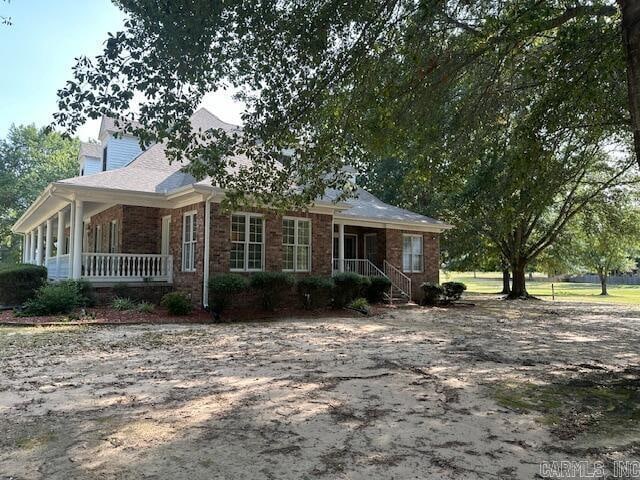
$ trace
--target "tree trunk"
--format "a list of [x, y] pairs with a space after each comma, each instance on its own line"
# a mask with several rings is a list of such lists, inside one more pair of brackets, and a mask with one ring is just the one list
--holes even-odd
[[604, 296], [608, 296], [607, 287], [607, 281], [608, 279], [606, 274], [601, 274], [600, 276], [599, 274], [601, 285], [601, 293], [600, 295]]
[[507, 295], [511, 293], [510, 278], [510, 269], [506, 268], [502, 270], [503, 288], [501, 292], [501, 294], [505, 294]]
[[624, 45], [626, 54], [628, 102], [634, 141], [634, 148], [636, 156], [636, 160], [640, 166], [640, 2], [637, 0], [618, 0], [619, 5], [622, 15], [622, 32]]
[[511, 291], [507, 298], [512, 299], [523, 299], [530, 298], [526, 289], [526, 263], [523, 259], [519, 258], [512, 264], [513, 278]]

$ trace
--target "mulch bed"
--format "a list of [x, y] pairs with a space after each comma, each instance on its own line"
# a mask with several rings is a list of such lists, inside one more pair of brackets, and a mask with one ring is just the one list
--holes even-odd
[[[134, 310], [128, 311], [117, 311], [107, 307], [97, 307], [78, 310], [71, 314], [55, 316], [35, 317], [18, 317], [10, 310], [0, 311], [0, 325], [44, 326], [48, 325], [139, 324], [174, 324], [213, 323], [210, 313], [202, 309], [197, 309], [189, 315], [183, 316], [172, 316], [163, 308], [159, 307], [152, 313], [142, 313]], [[362, 318], [363, 314], [347, 309], [327, 309], [310, 311], [298, 308], [281, 308], [269, 313], [259, 309], [243, 308], [241, 309], [230, 309], [223, 314], [222, 322], [254, 321], [273, 320], [291, 318]], [[377, 315], [391, 307], [381, 305], [372, 307], [370, 315]]]

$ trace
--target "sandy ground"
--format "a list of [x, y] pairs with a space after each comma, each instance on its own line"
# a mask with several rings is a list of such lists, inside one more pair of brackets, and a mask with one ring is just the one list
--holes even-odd
[[563, 459], [601, 461], [640, 458], [640, 435], [631, 423], [620, 432], [602, 434], [566, 423], [577, 431], [567, 435], [541, 419], [541, 413], [506, 406], [496, 400], [496, 386], [526, 383], [547, 384], [605, 371], [610, 377], [640, 363], [640, 307], [537, 302], [480, 301], [473, 308], [394, 310], [373, 318], [306, 320], [214, 325], [172, 325], [0, 328], [0, 479], [293, 479], [340, 478], [358, 479], [537, 478], [540, 462]]

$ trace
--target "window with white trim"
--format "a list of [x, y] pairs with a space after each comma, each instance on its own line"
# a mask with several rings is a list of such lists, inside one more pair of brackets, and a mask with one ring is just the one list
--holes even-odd
[[96, 253], [101, 253], [102, 251], [102, 226], [100, 225], [96, 225], [94, 231], [94, 247], [93, 251]]
[[423, 239], [422, 235], [403, 235], [403, 272], [419, 273], [423, 271]]
[[261, 215], [249, 214], [231, 214], [231, 236], [230, 269], [234, 271], [259, 271], [263, 269], [264, 245], [264, 220]]
[[309, 219], [303, 219], [283, 218], [283, 270], [288, 271], [308, 272], [311, 268], [311, 224]]
[[118, 247], [118, 225], [117, 220], [111, 220], [109, 227], [109, 253], [117, 253]]
[[183, 216], [182, 266], [182, 271], [187, 272], [195, 272], [196, 232], [196, 212], [187, 212]]

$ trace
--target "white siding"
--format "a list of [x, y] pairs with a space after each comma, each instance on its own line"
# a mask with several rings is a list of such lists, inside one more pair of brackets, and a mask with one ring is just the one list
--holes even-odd
[[134, 137], [122, 137], [116, 138], [112, 136], [109, 136], [106, 143], [107, 149], [107, 170], [114, 170], [126, 166], [136, 157], [142, 152], [139, 145], [138, 140]]
[[90, 157], [84, 157], [82, 164], [84, 172], [83, 175], [89, 175], [100, 172], [102, 169], [102, 163], [100, 158]]

